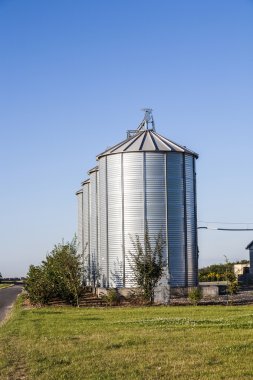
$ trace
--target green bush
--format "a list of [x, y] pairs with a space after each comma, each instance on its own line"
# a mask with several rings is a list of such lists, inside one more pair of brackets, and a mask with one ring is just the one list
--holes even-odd
[[148, 302], [144, 295], [143, 290], [136, 288], [136, 289], [129, 291], [131, 292], [127, 295], [126, 300], [132, 305], [144, 305]]
[[228, 287], [227, 289], [229, 294], [236, 294], [238, 289], [238, 284], [237, 280], [232, 280], [234, 281], [228, 281]]
[[147, 225], [144, 237], [144, 241], [142, 244], [140, 236], [136, 234], [135, 237], [130, 236], [132, 244], [132, 248], [129, 252], [131, 259], [130, 265], [133, 275], [133, 279], [137, 286], [138, 285], [143, 292], [144, 298], [152, 304], [154, 301], [154, 290], [158, 282], [161, 278], [163, 274], [163, 269], [165, 265], [163, 258], [163, 250], [165, 245], [165, 241], [162, 232], [160, 232], [151, 239], [148, 227]]
[[201, 299], [202, 297], [202, 293], [200, 288], [198, 287], [193, 289], [189, 292], [188, 297], [189, 299], [193, 305], [197, 305]]
[[55, 298], [65, 301], [74, 305], [79, 305], [79, 296], [82, 290], [81, 283], [82, 283], [83, 273], [81, 258], [77, 253], [75, 238], [71, 243], [61, 244], [56, 245], [50, 254], [46, 258], [40, 266], [30, 266], [27, 276], [25, 289], [32, 304], [46, 304]]
[[120, 302], [120, 296], [116, 289], [109, 289], [107, 292], [107, 293], [103, 298], [108, 304], [112, 306], [113, 305], [118, 305]]

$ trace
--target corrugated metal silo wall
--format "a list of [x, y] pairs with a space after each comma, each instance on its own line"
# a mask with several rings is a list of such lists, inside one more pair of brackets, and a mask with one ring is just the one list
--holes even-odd
[[138, 235], [143, 244], [146, 220], [151, 238], [161, 230], [166, 240], [166, 246], [164, 250], [164, 259], [167, 260], [169, 250], [169, 268], [171, 285], [175, 287], [180, 286], [195, 286], [197, 279], [197, 252], [196, 229], [196, 211], [194, 158], [180, 153], [169, 153], [133, 152], [135, 153], [117, 154], [103, 157], [99, 160], [100, 192], [100, 231], [101, 235], [100, 252], [100, 265], [102, 270], [103, 286], [129, 287], [134, 286], [131, 267], [131, 256], [128, 252], [134, 249], [130, 238]]
[[178, 286], [186, 287], [186, 280], [185, 235], [185, 221], [184, 217], [185, 213], [184, 206], [185, 206], [184, 197], [184, 173], [183, 154], [173, 153], [169, 153], [167, 156], [167, 193], [168, 199], [167, 203], [168, 211], [168, 228], [169, 262], [170, 282], [171, 286], [177, 287]]
[[91, 281], [93, 284], [96, 282], [99, 269], [98, 244], [99, 244], [98, 227], [99, 223], [98, 210], [98, 172], [94, 171], [90, 173], [90, 273]]
[[131, 263], [131, 256], [128, 252], [134, 249], [130, 237], [134, 238], [137, 234], [140, 238], [140, 240], [143, 244], [144, 232], [144, 214], [145, 210], [144, 203], [144, 157], [143, 153], [129, 153], [123, 155], [123, 186], [124, 196], [123, 200], [124, 210], [124, 231], [125, 253], [125, 287], [130, 287], [134, 285], [130, 261]]
[[[166, 197], [167, 199], [166, 180], [166, 155], [162, 153], [148, 153], [144, 153], [144, 159], [145, 163], [144, 168], [145, 171], [144, 175], [145, 181], [144, 185], [145, 203], [145, 216], [151, 241], [154, 245], [155, 242], [154, 237], [156, 237], [160, 231], [166, 243], [163, 254], [163, 258], [166, 268], [168, 264], [167, 232], [167, 204]], [[167, 276], [168, 272], [163, 274]]]
[[195, 172], [195, 164], [194, 157], [189, 155], [185, 155], [185, 211], [187, 238], [186, 244], [187, 250], [186, 254], [187, 256], [187, 286], [197, 286], [198, 280], [198, 263], [197, 240], [197, 227], [196, 204], [196, 195]]
[[90, 212], [89, 189], [90, 185], [88, 181], [87, 183], [84, 184], [83, 189], [83, 251], [84, 259], [85, 273], [86, 271], [85, 276], [87, 280], [87, 284], [91, 283], [90, 282], [89, 268], [90, 264]]
[[168, 230], [169, 252], [169, 262], [170, 280], [171, 286], [175, 287], [196, 286], [198, 281], [197, 279], [198, 273], [197, 234], [196, 198], [195, 177], [195, 160], [193, 156], [177, 153], [167, 153], [167, 181], [168, 203]]
[[108, 193], [107, 197], [108, 203], [107, 205], [108, 209], [108, 263], [109, 281], [109, 285], [113, 287], [122, 287], [123, 285], [123, 237], [123, 219], [122, 198], [123, 194], [122, 189], [122, 157], [121, 153], [116, 155], [107, 156], [107, 168], [108, 172], [107, 181], [107, 189]]
[[83, 191], [82, 193], [81, 191], [77, 193], [78, 205], [78, 221], [77, 240], [77, 244], [78, 244], [77, 248], [78, 254], [82, 254], [83, 250]]
[[101, 286], [106, 287], [109, 285], [107, 280], [109, 276], [108, 271], [108, 225], [107, 194], [107, 155], [99, 160], [99, 203], [100, 225], [100, 259], [101, 281]]

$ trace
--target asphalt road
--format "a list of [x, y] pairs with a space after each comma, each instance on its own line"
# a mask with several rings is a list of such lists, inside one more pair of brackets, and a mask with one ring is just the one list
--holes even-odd
[[15, 286], [3, 289], [0, 289], [0, 321], [2, 321], [5, 317], [11, 307], [15, 301], [18, 295], [19, 294], [20, 294], [22, 290], [22, 286], [18, 285], [13, 285]]

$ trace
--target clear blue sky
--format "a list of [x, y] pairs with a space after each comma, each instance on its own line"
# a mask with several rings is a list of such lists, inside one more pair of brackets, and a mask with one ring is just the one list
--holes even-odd
[[[112, 0], [42, 0], [0, 0], [0, 179], [0, 270], [4, 276], [25, 275], [30, 263], [39, 264], [55, 243], [72, 238], [76, 230], [77, 210], [75, 192], [88, 171], [95, 163], [95, 156], [109, 146], [124, 139], [126, 130], [135, 128], [142, 119], [141, 107], [153, 107], [158, 132], [198, 152], [201, 156], [197, 162], [198, 184], [198, 217], [200, 221], [239, 222], [253, 223], [253, 188], [252, 165], [253, 127], [253, 0], [130, 0], [126, 1]], [[245, 247], [253, 238], [253, 233], [229, 233], [210, 231], [199, 231], [200, 266], [215, 262], [223, 262], [225, 253], [231, 261], [248, 257]]]

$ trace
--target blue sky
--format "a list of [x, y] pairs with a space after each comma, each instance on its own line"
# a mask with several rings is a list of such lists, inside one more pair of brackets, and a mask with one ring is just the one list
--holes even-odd
[[[107, 147], [124, 139], [126, 130], [135, 128], [142, 119], [141, 107], [153, 107], [157, 132], [198, 152], [201, 156], [197, 162], [198, 186], [198, 217], [200, 221], [246, 223], [253, 228], [253, 180], [251, 175], [253, 130], [253, 0], [130, 0], [126, 1], [112, 0], [52, 0], [35, 1], [31, 0], [0, 0], [0, 163], [1, 175], [0, 198], [0, 270], [4, 276], [25, 275], [30, 264], [39, 264], [55, 243], [72, 238], [76, 230], [77, 212], [75, 194], [87, 172], [95, 163], [95, 156]], [[234, 233], [211, 231], [199, 231], [200, 266], [223, 261], [226, 254], [231, 261], [248, 257], [245, 247], [253, 238], [253, 232]]]

